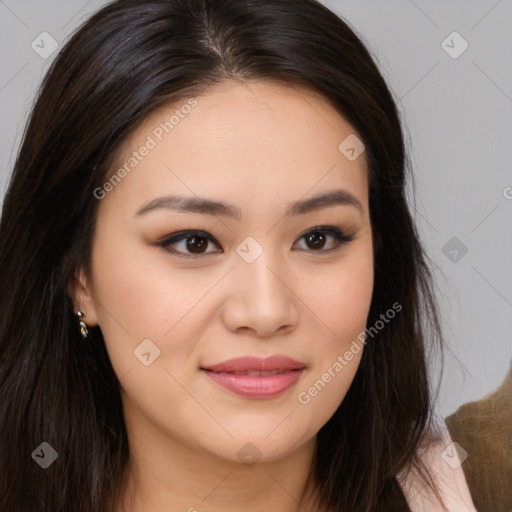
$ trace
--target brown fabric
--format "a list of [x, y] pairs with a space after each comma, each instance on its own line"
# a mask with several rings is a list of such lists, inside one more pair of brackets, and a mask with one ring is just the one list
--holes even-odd
[[468, 453], [468, 457], [462, 464], [468, 486], [476, 508], [478, 512], [512, 512], [512, 363], [510, 370], [503, 383], [497, 391], [478, 401], [464, 404], [453, 414], [447, 417], [445, 421], [453, 441], [458, 443]]

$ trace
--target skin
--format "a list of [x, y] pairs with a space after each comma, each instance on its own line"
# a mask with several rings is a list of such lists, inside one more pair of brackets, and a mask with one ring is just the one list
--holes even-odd
[[[130, 443], [130, 463], [119, 511], [258, 511], [270, 509], [283, 512], [299, 511], [304, 492], [315, 449], [315, 436], [341, 403], [359, 366], [362, 350], [306, 405], [298, 402], [298, 393], [306, 391], [342, 356], [365, 328], [373, 289], [372, 231], [369, 219], [367, 169], [364, 153], [352, 162], [341, 153], [337, 145], [355, 131], [324, 98], [308, 90], [265, 81], [238, 82], [224, 81], [196, 98], [197, 106], [99, 202], [90, 276], [81, 268], [68, 289], [77, 309], [84, 312], [87, 326], [100, 325], [114, 370], [120, 380], [125, 419]], [[282, 353], [306, 364], [306, 370], [294, 386], [275, 398], [243, 398], [217, 385], [199, 369], [238, 356], [253, 355], [263, 357]], [[169, 194], [206, 197], [231, 203], [241, 208], [241, 219], [160, 209], [136, 217], [136, 211], [150, 200]], [[289, 203], [339, 188], [349, 191], [362, 204], [362, 211], [350, 204], [329, 206], [297, 217], [283, 217]], [[122, 166], [162, 122], [186, 101], [157, 110], [127, 140], [117, 165]], [[202, 230], [215, 238], [189, 259], [171, 251], [193, 255], [185, 238], [164, 249], [155, 243], [180, 230]], [[324, 242], [308, 242], [306, 234], [320, 225], [337, 226], [355, 239], [340, 246], [328, 233]], [[151, 339], [161, 354], [146, 367], [133, 354], [143, 339]], [[256, 260], [248, 264], [235, 250], [250, 235], [264, 250]], [[257, 447], [262, 457], [250, 468], [236, 455], [248, 441]]]

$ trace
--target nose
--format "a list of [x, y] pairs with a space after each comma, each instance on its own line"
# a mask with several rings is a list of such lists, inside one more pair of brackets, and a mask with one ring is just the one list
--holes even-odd
[[222, 314], [223, 321], [227, 328], [233, 332], [248, 332], [260, 337], [269, 337], [286, 333], [296, 328], [299, 317], [298, 303], [299, 299], [293, 290], [290, 272], [286, 270], [273, 258], [265, 251], [255, 261], [248, 263], [241, 258], [235, 263], [235, 267], [230, 273], [230, 285], [228, 295], [225, 302]]

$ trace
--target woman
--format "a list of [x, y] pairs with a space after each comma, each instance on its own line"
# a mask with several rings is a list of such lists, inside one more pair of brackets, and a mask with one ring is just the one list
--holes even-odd
[[446, 442], [434, 418], [426, 355], [442, 343], [429, 269], [405, 199], [407, 160], [395, 103], [370, 54], [347, 24], [314, 0], [122, 0], [107, 5], [81, 27], [62, 50], [46, 76], [26, 130], [3, 206], [0, 257], [1, 429], [1, 510], [24, 511], [258, 510], [379, 511], [419, 509], [426, 495], [432, 508], [450, 505], [426, 455]]

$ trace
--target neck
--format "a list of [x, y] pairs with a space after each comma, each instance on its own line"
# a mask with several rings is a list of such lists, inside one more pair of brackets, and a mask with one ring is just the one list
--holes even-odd
[[278, 460], [266, 462], [260, 461], [252, 465], [219, 457], [213, 454], [196, 450], [177, 440], [163, 439], [156, 441], [154, 436], [139, 434], [135, 437], [129, 435], [130, 445], [130, 458], [123, 480], [120, 503], [115, 506], [115, 512], [166, 512], [170, 510], [222, 512], [240, 511], [251, 512], [270, 510], [277, 512], [314, 512], [313, 501], [315, 495], [314, 484], [310, 475], [316, 447], [316, 438], [311, 439], [292, 453]]

